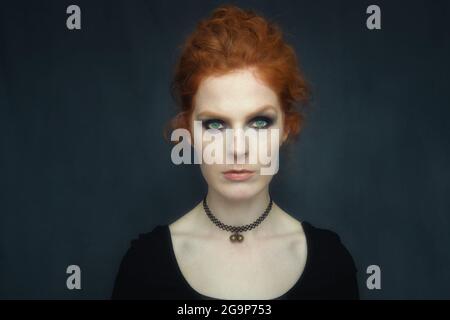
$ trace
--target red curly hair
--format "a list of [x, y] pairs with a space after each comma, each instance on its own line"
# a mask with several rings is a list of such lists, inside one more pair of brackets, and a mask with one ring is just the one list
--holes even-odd
[[186, 40], [182, 48], [181, 55], [176, 66], [173, 80], [171, 86], [172, 94], [181, 109], [177, 115], [166, 125], [164, 135], [167, 140], [167, 131], [179, 128], [184, 128], [190, 130], [190, 121], [194, 106], [194, 97], [202, 80], [208, 76], [225, 74], [233, 70], [254, 67], [263, 81], [277, 94], [285, 116], [284, 126], [288, 133], [288, 138], [297, 138], [304, 121], [304, 112], [300, 112], [296, 107], [305, 105], [309, 98], [309, 86], [300, 71], [295, 53], [292, 47], [285, 42], [280, 28], [274, 23], [269, 22], [261, 16], [250, 10], [244, 10], [235, 6], [227, 4], [219, 7], [213, 11], [210, 17], [199, 22], [195, 30]]

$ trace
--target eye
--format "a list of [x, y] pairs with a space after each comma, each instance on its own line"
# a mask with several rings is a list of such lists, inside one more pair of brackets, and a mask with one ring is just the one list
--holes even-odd
[[258, 117], [254, 119], [251, 126], [252, 127], [256, 129], [261, 129], [269, 127], [273, 122], [274, 121], [270, 118], [266, 117]]
[[215, 129], [219, 130], [223, 128], [224, 126], [222, 121], [214, 119], [209, 119], [211, 120], [204, 120], [203, 123], [203, 127], [206, 129]]

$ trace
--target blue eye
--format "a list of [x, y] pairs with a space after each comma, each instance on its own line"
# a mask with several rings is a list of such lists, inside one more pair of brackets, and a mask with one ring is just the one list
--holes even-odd
[[211, 120], [207, 120], [203, 121], [203, 127], [206, 129], [215, 129], [219, 130], [223, 128], [224, 126], [222, 122], [218, 120], [212, 119]]
[[252, 123], [252, 127], [256, 129], [261, 129], [269, 127], [273, 122], [273, 120], [267, 117], [256, 117]]
[[[253, 118], [250, 122], [250, 127], [254, 128], [255, 129], [263, 129], [267, 128], [273, 124], [274, 123], [274, 119], [264, 116], [260, 116]], [[221, 120], [217, 119], [208, 119], [202, 121], [202, 124], [205, 130], [212, 129], [221, 130], [225, 128], [226, 127], [225, 123]]]

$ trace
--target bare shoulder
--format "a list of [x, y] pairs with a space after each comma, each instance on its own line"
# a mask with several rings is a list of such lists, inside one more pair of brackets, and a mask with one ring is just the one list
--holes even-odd
[[306, 239], [305, 232], [302, 225], [301, 221], [296, 218], [292, 215], [288, 213], [280, 208], [279, 211], [279, 217], [277, 225], [278, 233], [287, 243], [290, 251], [303, 255], [306, 248]]
[[168, 225], [172, 235], [175, 236], [186, 235], [194, 235], [196, 228], [199, 212], [199, 205], [198, 205], [192, 209], [184, 214], [180, 217]]
[[277, 227], [276, 229], [279, 234], [287, 236], [297, 236], [304, 237], [304, 230], [301, 221], [277, 206], [276, 205], [277, 215], [277, 224], [276, 222]]
[[206, 235], [202, 234], [201, 229], [198, 225], [199, 217], [201, 213], [199, 205], [198, 205], [168, 225], [175, 254], [180, 265], [182, 266], [186, 264], [188, 265], [196, 260], [199, 256], [201, 257], [203, 251], [208, 241], [206, 241]]

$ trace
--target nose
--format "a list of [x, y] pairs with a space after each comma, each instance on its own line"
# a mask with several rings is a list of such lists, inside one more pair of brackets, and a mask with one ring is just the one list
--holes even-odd
[[231, 139], [227, 139], [228, 143], [227, 148], [228, 157], [232, 157], [234, 163], [245, 163], [246, 157], [248, 156], [249, 148], [246, 140], [245, 131], [241, 128], [233, 128], [232, 135]]

